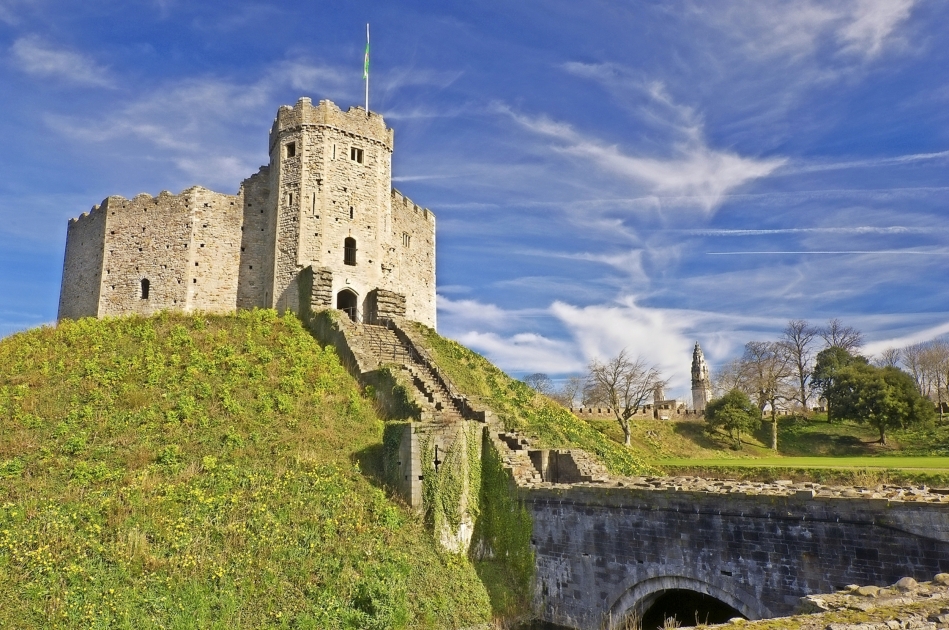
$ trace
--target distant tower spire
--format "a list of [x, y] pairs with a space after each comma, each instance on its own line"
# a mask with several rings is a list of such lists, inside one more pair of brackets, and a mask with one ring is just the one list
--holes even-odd
[[705, 360], [704, 355], [698, 342], [696, 342], [694, 348], [691, 372], [692, 378], [692, 386], [693, 408], [697, 411], [704, 411], [707, 404], [711, 398], [711, 389], [708, 365]]

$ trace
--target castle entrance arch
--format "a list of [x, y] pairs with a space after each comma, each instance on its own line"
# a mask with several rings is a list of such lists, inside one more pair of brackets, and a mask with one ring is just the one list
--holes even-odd
[[355, 292], [349, 289], [342, 289], [337, 295], [336, 308], [343, 311], [349, 316], [352, 321], [357, 322], [358, 320], [357, 307], [358, 301], [358, 297]]
[[652, 578], [639, 582], [629, 589], [614, 603], [609, 612], [610, 628], [623, 628], [627, 618], [634, 615], [643, 628], [663, 627], [666, 618], [673, 617], [682, 625], [706, 623], [722, 623], [734, 617], [744, 617], [748, 619], [759, 619], [763, 617], [760, 605], [744, 593], [734, 593], [706, 582], [683, 576], [665, 576]]

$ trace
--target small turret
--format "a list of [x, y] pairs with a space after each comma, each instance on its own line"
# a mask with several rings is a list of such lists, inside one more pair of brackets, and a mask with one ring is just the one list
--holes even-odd
[[711, 398], [711, 389], [708, 366], [705, 360], [704, 355], [698, 342], [696, 342], [694, 348], [691, 372], [692, 380], [692, 387], [693, 407], [695, 411], [703, 411]]

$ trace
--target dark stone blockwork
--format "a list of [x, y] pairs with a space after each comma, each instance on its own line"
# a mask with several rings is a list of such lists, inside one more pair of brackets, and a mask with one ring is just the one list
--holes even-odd
[[848, 584], [885, 585], [907, 576], [926, 581], [939, 572], [949, 571], [949, 512], [944, 505], [872, 499], [852, 499], [741, 494], [726, 496], [684, 491], [654, 491], [614, 487], [522, 488], [522, 498], [533, 514], [536, 559], [535, 610], [547, 621], [579, 628], [599, 628], [611, 616], [615, 622], [631, 609], [644, 610], [664, 592], [678, 588], [708, 594], [752, 619], [791, 615], [803, 595], [832, 592]]

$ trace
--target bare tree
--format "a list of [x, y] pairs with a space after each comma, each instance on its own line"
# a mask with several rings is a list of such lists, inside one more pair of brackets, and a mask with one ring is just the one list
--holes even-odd
[[566, 380], [560, 389], [549, 396], [565, 407], [573, 407], [577, 399], [582, 397], [584, 382], [583, 378], [576, 376], [572, 376]]
[[787, 379], [793, 375], [793, 367], [786, 349], [780, 342], [766, 342], [754, 341], [746, 344], [742, 362], [746, 381], [753, 392], [752, 397], [756, 402], [762, 417], [766, 407], [770, 406], [772, 430], [771, 448], [776, 451], [778, 447], [777, 432], [777, 401], [793, 399], [793, 388], [788, 388]]
[[901, 349], [891, 347], [882, 351], [879, 356], [874, 358], [873, 363], [878, 367], [898, 367], [901, 360]]
[[863, 334], [855, 328], [848, 326], [844, 326], [839, 319], [835, 318], [828, 321], [827, 325], [819, 329], [819, 334], [824, 341], [826, 347], [836, 347], [841, 348], [851, 353], [855, 353], [863, 344]]
[[812, 364], [813, 356], [812, 345], [818, 334], [817, 329], [804, 320], [790, 320], [783, 331], [781, 343], [783, 349], [794, 372], [796, 390], [794, 399], [800, 403], [804, 412], [808, 411], [808, 401], [810, 394], [808, 385], [812, 371]]
[[917, 343], [904, 347], [901, 351], [901, 362], [913, 378], [919, 392], [924, 395], [929, 395], [929, 388], [928, 375], [925, 369], [925, 356], [927, 345], [926, 343]]
[[947, 383], [946, 379], [949, 374], [949, 343], [938, 338], [928, 343], [922, 355], [922, 367], [926, 375], [926, 378], [930, 385], [929, 398], [935, 397], [940, 413], [940, 420], [944, 417], [943, 407], [944, 395]]
[[659, 385], [663, 383], [660, 371], [640, 357], [630, 357], [624, 348], [617, 356], [602, 363], [594, 359], [589, 366], [587, 389], [606, 399], [624, 433], [624, 444], [629, 447], [631, 440], [630, 419]]
[[750, 395], [750, 388], [749, 388], [743, 364], [739, 357], [730, 361], [719, 369], [714, 372], [712, 380], [713, 391], [716, 398], [721, 397], [731, 391], [736, 389]]
[[526, 376], [523, 380], [527, 385], [539, 393], [546, 395], [550, 394], [553, 390], [552, 382], [548, 375], [544, 373], [534, 373]]

